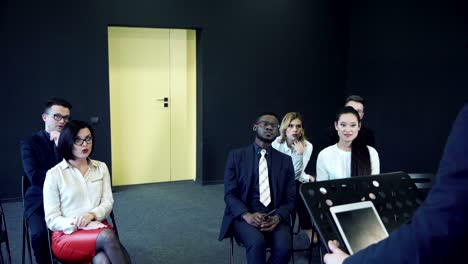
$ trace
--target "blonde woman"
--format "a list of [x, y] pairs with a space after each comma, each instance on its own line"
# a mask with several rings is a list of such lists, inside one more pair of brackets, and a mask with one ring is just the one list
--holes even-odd
[[290, 156], [291, 156], [294, 165], [296, 186], [296, 203], [295, 208], [298, 214], [301, 228], [306, 232], [310, 241], [312, 234], [312, 224], [307, 210], [299, 194], [299, 187], [301, 183], [311, 182], [314, 181], [314, 177], [304, 172], [310, 159], [313, 149], [313, 145], [308, 141], [306, 139], [303, 126], [304, 120], [301, 114], [297, 112], [289, 112], [283, 118], [280, 127], [280, 136], [272, 143], [272, 147], [281, 152]]

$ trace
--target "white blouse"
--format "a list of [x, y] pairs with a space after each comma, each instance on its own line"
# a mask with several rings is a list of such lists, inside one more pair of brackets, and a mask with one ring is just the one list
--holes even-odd
[[72, 167], [65, 159], [47, 172], [43, 189], [45, 220], [48, 228], [54, 231], [63, 231], [66, 235], [76, 231], [76, 227], [71, 223], [75, 217], [91, 212], [96, 215], [96, 220], [101, 221], [109, 215], [112, 209], [113, 203], [113, 198], [111, 188], [109, 171], [105, 163], [99, 161], [88, 159], [88, 169], [84, 176], [80, 173], [79, 169]]
[[[324, 148], [319, 154], [317, 160], [316, 168], [317, 172], [317, 181], [331, 180], [338, 179], [347, 178], [351, 177], [351, 151], [345, 151], [338, 148], [337, 144]], [[378, 154], [376, 150], [371, 146], [367, 146], [370, 154], [371, 172], [372, 175], [379, 174], [380, 172], [380, 163]]]
[[293, 162], [295, 173], [295, 180], [299, 180], [301, 182], [309, 182], [310, 175], [305, 173], [304, 171], [310, 159], [313, 149], [313, 145], [305, 139], [305, 146], [304, 151], [302, 155], [300, 155], [293, 151], [293, 149], [289, 148], [286, 140], [281, 144], [280, 141], [281, 137], [277, 137], [275, 141], [272, 143], [272, 147], [281, 152], [287, 155], [291, 156]]

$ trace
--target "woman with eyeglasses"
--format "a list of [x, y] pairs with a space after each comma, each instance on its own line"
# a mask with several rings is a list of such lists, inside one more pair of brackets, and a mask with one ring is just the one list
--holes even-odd
[[338, 143], [330, 146], [322, 150], [318, 155], [316, 168], [317, 172], [317, 181], [329, 180], [347, 178], [357, 176], [371, 175], [380, 173], [380, 163], [377, 151], [372, 147], [366, 145], [363, 139], [359, 134], [361, 126], [361, 122], [359, 114], [354, 108], [348, 106], [343, 108], [337, 113], [334, 126], [339, 138]]
[[312, 224], [307, 210], [299, 194], [299, 188], [301, 183], [312, 182], [314, 181], [314, 177], [304, 172], [311, 157], [313, 146], [310, 142], [306, 140], [305, 134], [303, 126], [304, 120], [301, 114], [297, 112], [289, 112], [283, 118], [280, 127], [280, 136], [272, 143], [272, 147], [285, 154], [291, 156], [294, 165], [296, 186], [296, 203], [295, 208], [298, 214], [301, 229], [305, 231], [311, 242], [312, 236]]
[[58, 152], [65, 159], [47, 172], [43, 190], [45, 218], [47, 226], [52, 232], [52, 250], [57, 259], [64, 262], [83, 263], [131, 263], [127, 252], [119, 241], [111, 227], [105, 220], [111, 212], [113, 204], [109, 172], [105, 163], [89, 158], [94, 146], [94, 133], [92, 127], [85, 122], [72, 120], [67, 123], [61, 133], [58, 143]]

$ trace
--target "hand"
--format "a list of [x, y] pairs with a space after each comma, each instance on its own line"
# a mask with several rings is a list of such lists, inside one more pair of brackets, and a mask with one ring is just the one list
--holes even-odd
[[51, 132], [50, 135], [50, 141], [52, 141], [53, 140], [56, 146], [58, 145], [58, 141], [60, 136], [60, 132], [59, 131], [55, 131], [55, 130]]
[[315, 178], [314, 177], [309, 175], [309, 182], [315, 182]]
[[335, 240], [331, 241], [328, 241], [328, 246], [332, 252], [333, 253], [329, 253], [325, 254], [324, 258], [324, 262], [327, 264], [339, 264], [343, 263], [346, 258], [350, 256], [348, 255], [342, 251], [339, 247], [339, 243]]
[[259, 228], [260, 226], [263, 222], [263, 218], [265, 214], [264, 214], [256, 212], [254, 213], [247, 213], [243, 215], [243, 219], [249, 224], [255, 227]]
[[295, 152], [299, 155], [303, 155], [304, 151], [305, 148], [304, 143], [303, 143], [299, 141], [294, 141], [296, 142], [292, 143], [292, 146]]
[[82, 215], [74, 218], [74, 219], [71, 224], [79, 228], [85, 227], [86, 226], [94, 219], [94, 215], [90, 214], [92, 213], [89, 213]]
[[269, 232], [273, 231], [280, 222], [280, 216], [276, 214], [267, 218], [262, 224], [260, 227], [260, 231], [265, 232]]

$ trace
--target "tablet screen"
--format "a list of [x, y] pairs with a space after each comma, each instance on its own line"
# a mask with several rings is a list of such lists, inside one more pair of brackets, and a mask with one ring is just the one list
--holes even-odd
[[361, 208], [348, 211], [339, 212], [335, 212], [336, 220], [338, 225], [341, 226], [342, 236], [344, 240], [347, 240], [347, 246], [351, 254], [354, 253], [362, 249], [387, 237], [388, 235], [375, 212], [374, 211], [373, 207], [367, 207], [365, 208]]

